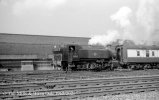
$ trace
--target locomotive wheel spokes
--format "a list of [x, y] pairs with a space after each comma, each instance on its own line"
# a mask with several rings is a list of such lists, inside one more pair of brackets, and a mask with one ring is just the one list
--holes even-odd
[[97, 64], [95, 63], [91, 63], [90, 62], [89, 67], [90, 70], [96, 68], [97, 66]]

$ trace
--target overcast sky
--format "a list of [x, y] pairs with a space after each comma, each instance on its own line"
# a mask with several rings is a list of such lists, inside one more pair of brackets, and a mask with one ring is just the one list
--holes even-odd
[[121, 7], [126, 6], [130, 8], [134, 11], [137, 9], [138, 3], [139, 0], [0, 0], [0, 33], [4, 33], [25, 34], [45, 35], [60, 36], [69, 36], [86, 37], [90, 37], [94, 35], [96, 35], [105, 34], [108, 30], [113, 29], [115, 28], [115, 24], [111, 21], [110, 16], [118, 11]]

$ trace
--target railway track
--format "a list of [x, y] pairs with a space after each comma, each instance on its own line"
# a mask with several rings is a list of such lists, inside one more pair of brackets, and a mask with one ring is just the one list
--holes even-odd
[[94, 72], [82, 71], [66, 73], [62, 71], [38, 71], [22, 72], [11, 72], [3, 73], [5, 72], [0, 73], [0, 84], [8, 84], [25, 82], [42, 81], [47, 81], [62, 80], [66, 80], [81, 79], [98, 78], [116, 77], [118, 76], [122, 77], [127, 76], [133, 76], [150, 75], [154, 75], [159, 74], [158, 70], [151, 70], [147, 71], [137, 71], [121, 72], [120, 71], [114, 72], [107, 72], [109, 71], [103, 72]]
[[117, 77], [111, 78], [113, 77], [107, 78], [100, 78], [86, 79], [66, 80], [62, 80], [44, 81], [40, 81], [24, 82], [20, 82], [8, 84], [0, 84], [0, 91], [1, 89], [0, 98], [3, 99], [11, 99], [15, 100], [22, 99], [26, 100], [30, 99], [35, 100], [60, 100], [77, 99], [81, 99], [89, 97], [105, 96], [110, 95], [115, 95], [126, 94], [135, 93], [148, 92], [155, 91], [159, 91], [159, 75], [154, 75], [148, 76], [150, 75], [146, 76], [141, 76]]

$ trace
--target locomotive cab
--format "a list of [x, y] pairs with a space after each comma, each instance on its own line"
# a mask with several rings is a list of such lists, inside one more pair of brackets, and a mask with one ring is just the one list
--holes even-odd
[[75, 52], [75, 46], [72, 46], [72, 45], [68, 47], [69, 51], [68, 56], [68, 63], [71, 64], [73, 60], [73, 56]]
[[68, 45], [68, 50], [69, 48], [68, 55], [68, 59], [71, 59], [67, 62], [70, 62], [78, 60], [78, 49], [79, 49], [77, 45]]

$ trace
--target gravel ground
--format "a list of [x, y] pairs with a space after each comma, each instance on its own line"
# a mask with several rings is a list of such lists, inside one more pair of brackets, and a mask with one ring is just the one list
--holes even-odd
[[136, 94], [122, 95], [110, 96], [106, 96], [93, 98], [79, 99], [80, 100], [159, 100], [159, 92], [150, 92], [148, 93], [142, 93]]

